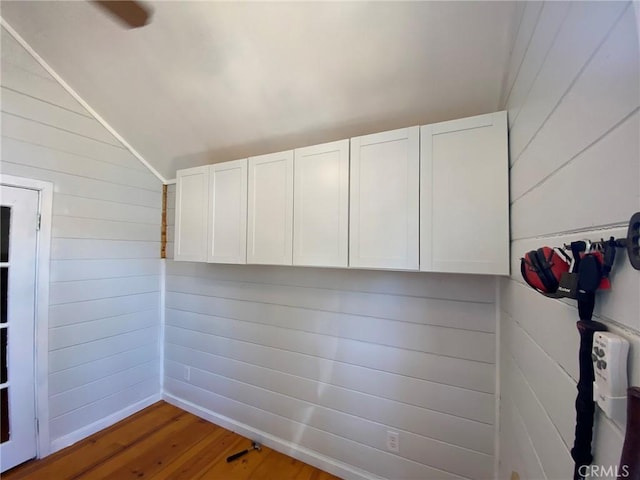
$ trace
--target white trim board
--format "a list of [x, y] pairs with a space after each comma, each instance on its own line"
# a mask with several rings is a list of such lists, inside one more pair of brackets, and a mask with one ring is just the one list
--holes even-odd
[[494, 421], [494, 479], [499, 480], [499, 466], [501, 446], [500, 443], [500, 410], [501, 406], [500, 401], [501, 386], [500, 379], [500, 370], [501, 354], [500, 350], [501, 334], [501, 318], [502, 314], [501, 307], [501, 283], [504, 279], [495, 275], [495, 319], [496, 323], [495, 330], [495, 380]]
[[37, 458], [43, 458], [51, 453], [49, 426], [48, 361], [49, 334], [48, 330], [50, 261], [53, 195], [54, 187], [53, 183], [8, 175], [0, 174], [0, 184], [38, 191], [39, 195], [38, 213], [40, 214], [40, 228], [37, 238], [35, 301], [35, 376], [37, 433]]
[[116, 423], [161, 400], [161, 395], [157, 393], [123, 409], [77, 430], [54, 440], [51, 444], [51, 453], [54, 453], [75, 443]]
[[90, 113], [93, 118], [97, 121], [112, 135], [135, 157], [152, 173], [164, 184], [167, 184], [167, 180], [154, 168], [109, 124], [68, 84], [57, 73], [13, 28], [4, 18], [0, 16], [0, 23], [15, 40], [44, 68], [64, 89]]
[[334, 475], [347, 480], [378, 480], [383, 478], [357, 468], [335, 460], [329, 457], [247, 425], [199, 406], [163, 391], [162, 397], [165, 401], [179, 408], [222, 427], [233, 431], [247, 438], [259, 438], [262, 444], [277, 451]]

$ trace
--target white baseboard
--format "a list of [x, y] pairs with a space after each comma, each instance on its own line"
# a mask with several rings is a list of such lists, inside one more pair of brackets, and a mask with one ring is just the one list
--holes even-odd
[[50, 453], [53, 453], [69, 446], [99, 431], [104, 429], [161, 400], [163, 395], [157, 393], [123, 409], [84, 427], [59, 438], [52, 440], [51, 445]]
[[381, 478], [370, 473], [331, 458], [301, 446], [280, 438], [204, 408], [193, 403], [164, 392], [162, 398], [169, 403], [195, 415], [248, 438], [254, 438], [259, 437], [265, 446], [299, 460], [345, 480], [376, 480]]

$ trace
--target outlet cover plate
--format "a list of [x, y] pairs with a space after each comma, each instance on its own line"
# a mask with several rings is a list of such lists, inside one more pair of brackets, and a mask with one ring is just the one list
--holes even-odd
[[399, 433], [397, 432], [391, 431], [387, 431], [387, 439], [386, 443], [387, 447], [388, 450], [395, 453], [399, 453]]

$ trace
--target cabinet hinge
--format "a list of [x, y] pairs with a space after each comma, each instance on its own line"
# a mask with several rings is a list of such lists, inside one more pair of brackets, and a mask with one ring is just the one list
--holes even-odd
[[41, 228], [41, 214], [38, 214], [37, 217], [37, 222], [36, 229], [38, 232]]

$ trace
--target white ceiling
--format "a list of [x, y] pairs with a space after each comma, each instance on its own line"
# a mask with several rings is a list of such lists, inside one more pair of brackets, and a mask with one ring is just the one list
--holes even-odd
[[151, 25], [128, 31], [86, 1], [2, 1], [2, 16], [78, 94], [167, 179], [174, 178], [176, 169], [266, 153], [390, 129], [497, 111], [516, 16], [514, 2], [206, 2], [147, 2], [154, 10]]

